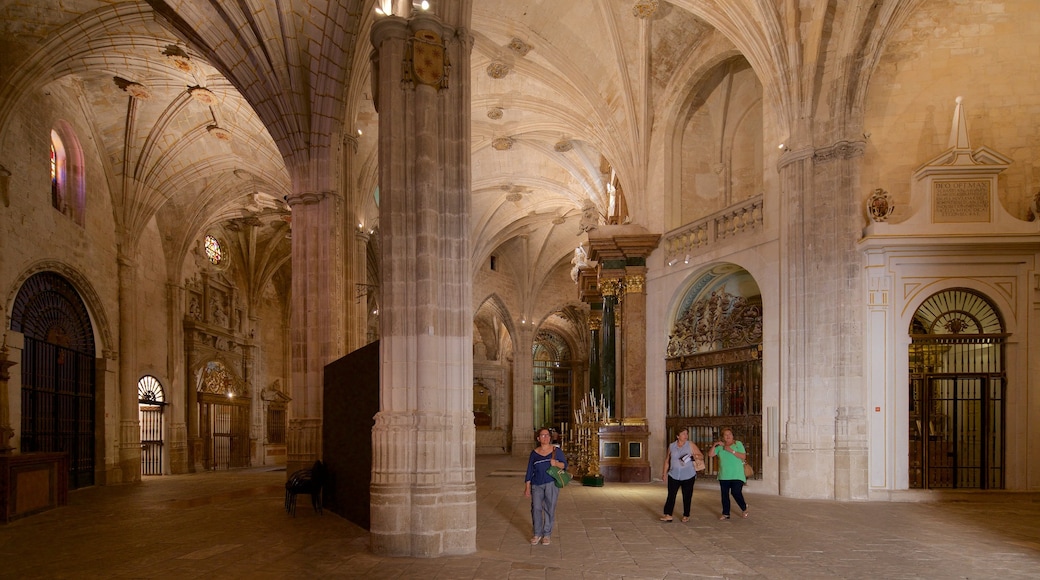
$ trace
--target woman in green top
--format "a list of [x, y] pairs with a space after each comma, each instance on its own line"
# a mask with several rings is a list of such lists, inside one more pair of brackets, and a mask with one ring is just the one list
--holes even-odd
[[725, 427], [722, 431], [722, 440], [714, 443], [709, 452], [710, 457], [719, 456], [719, 468], [718, 479], [720, 486], [722, 505], [722, 514], [719, 519], [724, 520], [730, 519], [730, 493], [733, 497], [743, 513], [744, 518], [748, 517], [747, 505], [742, 493], [742, 488], [746, 481], [743, 467], [743, 463], [747, 456], [742, 442], [734, 440], [733, 430]]

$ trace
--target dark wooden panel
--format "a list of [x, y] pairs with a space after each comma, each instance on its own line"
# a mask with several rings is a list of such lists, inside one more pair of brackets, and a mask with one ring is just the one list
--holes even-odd
[[349, 354], [326, 366], [324, 376], [323, 459], [329, 476], [325, 491], [325, 507], [365, 529], [370, 529], [370, 487], [372, 464], [372, 431], [375, 415], [379, 410], [379, 342], [376, 341]]

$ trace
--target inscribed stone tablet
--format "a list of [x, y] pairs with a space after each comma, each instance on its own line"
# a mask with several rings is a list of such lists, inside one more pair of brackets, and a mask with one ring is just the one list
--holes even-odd
[[933, 184], [932, 206], [934, 223], [989, 222], [991, 218], [990, 197], [990, 182], [986, 180], [955, 180], [945, 181], [935, 180]]

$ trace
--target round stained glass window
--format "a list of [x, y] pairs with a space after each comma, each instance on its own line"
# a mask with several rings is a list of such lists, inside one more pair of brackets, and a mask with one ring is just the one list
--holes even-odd
[[223, 251], [219, 241], [214, 237], [210, 235], [207, 235], [204, 240], [205, 246], [205, 252], [208, 259], [212, 264], [216, 265], [220, 263], [223, 257]]

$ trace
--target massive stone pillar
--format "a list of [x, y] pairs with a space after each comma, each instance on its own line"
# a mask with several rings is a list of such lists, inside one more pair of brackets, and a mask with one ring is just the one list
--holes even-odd
[[287, 438], [287, 473], [309, 466], [322, 457], [322, 420], [325, 365], [342, 354], [344, 309], [344, 231], [343, 200], [337, 191], [295, 193], [289, 196], [289, 202], [292, 212], [292, 291], [290, 336], [291, 352], [291, 389], [292, 397]]
[[782, 270], [787, 274], [783, 277], [781, 327], [785, 342], [781, 367], [785, 415], [782, 419], [785, 431], [780, 452], [780, 486], [787, 496], [845, 499], [866, 499], [868, 481], [867, 476], [866, 420], [862, 392], [862, 329], [854, 312], [863, 307], [857, 297], [861, 295], [862, 257], [856, 246], [863, 220], [856, 190], [856, 174], [864, 143], [842, 141], [827, 147], [799, 149], [787, 152], [780, 158]]
[[469, 17], [468, 2], [443, 3], [440, 16], [425, 11], [406, 18], [386, 15], [375, 23], [372, 30], [375, 100], [379, 117], [381, 306], [380, 315], [380, 408], [373, 431], [373, 468], [371, 490], [371, 547], [375, 554], [425, 557], [475, 552], [476, 514], [474, 467], [475, 437], [472, 408], [472, 286], [470, 262], [470, 108], [469, 75], [472, 40], [464, 26]]
[[[169, 330], [167, 342], [167, 379], [170, 384], [164, 385], [166, 400], [170, 402], [187, 401], [187, 397], [177, 397], [178, 393], [187, 386], [185, 365], [186, 361], [184, 346], [184, 320], [185, 292], [184, 286], [173, 282], [167, 282], [167, 326]], [[188, 473], [189, 469], [187, 446], [187, 431], [186, 418], [190, 410], [195, 408], [179, 404], [172, 404], [165, 409], [168, 414], [167, 445], [170, 474]]]
[[137, 338], [136, 311], [137, 313], [135, 274], [134, 262], [121, 253], [118, 259], [120, 318], [120, 333], [119, 337], [120, 349], [119, 404], [119, 462], [122, 482], [141, 481], [141, 459], [139, 414], [138, 403], [136, 351]]

